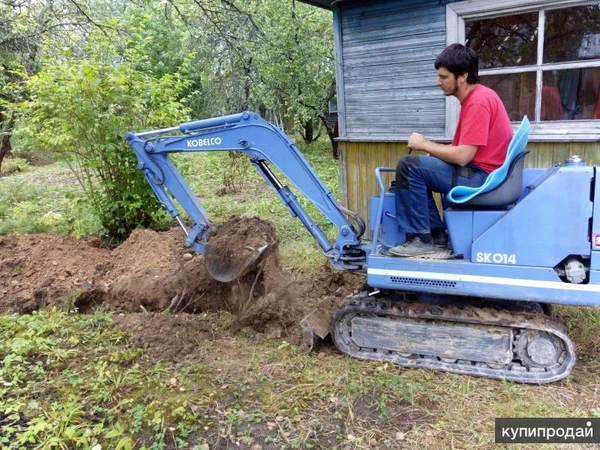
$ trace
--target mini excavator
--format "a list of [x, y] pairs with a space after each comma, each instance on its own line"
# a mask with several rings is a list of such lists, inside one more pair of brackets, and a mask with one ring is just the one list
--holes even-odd
[[[137, 156], [138, 166], [156, 195], [185, 232], [185, 245], [204, 255], [209, 272], [222, 283], [232, 281], [258, 262], [266, 247], [244, 247], [237, 252], [213, 248], [207, 240], [213, 228], [204, 209], [169, 157], [170, 153], [228, 151], [244, 153], [294, 217], [298, 217], [335, 269], [365, 274], [368, 288], [341, 305], [326, 326], [326, 332], [315, 333], [308, 318], [301, 323], [308, 341], [329, 331], [338, 350], [352, 357], [400, 365], [528, 383], [551, 383], [567, 377], [575, 362], [575, 347], [563, 324], [551, 317], [551, 304], [594, 307], [600, 305], [600, 183], [595, 182], [599, 168], [585, 165], [579, 157], [570, 157], [564, 164], [545, 169], [523, 168], [524, 149], [507, 160], [494, 185], [469, 196], [469, 201], [452, 203], [443, 211], [452, 249], [424, 257], [402, 258], [390, 255], [387, 250], [405, 239], [395, 220], [394, 194], [384, 185], [383, 174], [396, 169], [381, 167], [374, 172], [381, 192], [370, 200], [371, 240], [362, 239], [367, 225], [361, 217], [339, 205], [291, 140], [280, 129], [251, 111], [186, 123], [170, 128], [126, 134], [125, 138]], [[291, 189], [277, 178], [271, 167], [275, 167], [324, 214], [339, 232], [332, 243], [301, 205]], [[174, 200], [186, 211], [194, 225], [184, 226]]]

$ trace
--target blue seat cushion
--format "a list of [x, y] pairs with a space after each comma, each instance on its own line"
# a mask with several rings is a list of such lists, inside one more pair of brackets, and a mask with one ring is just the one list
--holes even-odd
[[510, 142], [505, 161], [501, 166], [489, 174], [483, 185], [478, 187], [456, 186], [447, 194], [447, 200], [452, 203], [459, 204], [467, 202], [477, 195], [490, 191], [500, 185], [505, 179], [508, 173], [509, 168], [513, 160], [520, 154], [524, 152], [528, 141], [528, 136], [530, 128], [530, 123], [526, 115], [522, 121], [517, 131]]

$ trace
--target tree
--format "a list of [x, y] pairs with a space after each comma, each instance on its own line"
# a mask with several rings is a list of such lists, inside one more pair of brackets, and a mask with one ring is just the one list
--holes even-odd
[[248, 11], [260, 32], [260, 38], [252, 41], [251, 50], [256, 56], [256, 62], [259, 79], [256, 91], [257, 97], [269, 107], [275, 107], [283, 103], [286, 114], [294, 117], [304, 128], [303, 135], [308, 142], [315, 138], [313, 132], [315, 120], [319, 120], [326, 129], [336, 156], [336, 128], [329, 125], [326, 116], [329, 102], [335, 95], [335, 65], [331, 14], [317, 8], [311, 7], [293, 0], [285, 2], [274, 0], [248, 3]]
[[327, 123], [328, 102], [335, 96], [335, 77], [331, 13], [294, 1], [263, 0], [250, 2], [238, 0], [196, 0], [191, 3], [178, 0], [169, 0], [189, 29], [190, 41], [197, 50], [198, 66], [202, 73], [201, 106], [193, 109], [211, 115], [230, 113], [246, 109], [257, 110], [268, 119], [281, 125], [284, 117], [289, 117], [302, 126], [304, 138], [310, 142], [319, 135], [312, 130], [319, 128], [319, 122], [326, 127], [335, 151], [336, 128]]
[[45, 46], [46, 49], [63, 48], [76, 29], [81, 32], [88, 26], [100, 26], [91, 20], [82, 7], [75, 1], [40, 2], [33, 0], [20, 0], [0, 3], [0, 169], [4, 157], [12, 151], [12, 132], [18, 120], [19, 104], [26, 98], [25, 83], [28, 77], [36, 73], [41, 67], [41, 53], [47, 40], [55, 45]]
[[23, 84], [27, 74], [33, 70], [32, 62], [37, 51], [35, 44], [27, 37], [30, 32], [29, 23], [19, 15], [20, 9], [14, 4], [0, 4], [0, 173], [4, 158], [12, 152], [11, 138], [17, 116], [18, 103], [23, 100]]

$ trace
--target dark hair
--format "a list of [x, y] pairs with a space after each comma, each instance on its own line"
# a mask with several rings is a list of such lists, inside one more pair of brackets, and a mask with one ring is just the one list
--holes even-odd
[[434, 65], [436, 70], [443, 66], [456, 77], [457, 77], [467, 72], [467, 83], [472, 84], [477, 83], [478, 77], [478, 58], [477, 54], [474, 50], [459, 43], [449, 45], [444, 51], [437, 56]]

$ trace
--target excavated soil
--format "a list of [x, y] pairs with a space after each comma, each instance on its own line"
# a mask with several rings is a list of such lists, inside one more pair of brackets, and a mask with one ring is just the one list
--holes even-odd
[[257, 218], [232, 218], [217, 228], [209, 240], [209, 247], [218, 258], [236, 263], [249, 257], [251, 252], [246, 246], [254, 248], [268, 246], [255, 265], [232, 282], [218, 282], [208, 273], [203, 256], [183, 247], [184, 237], [179, 228], [164, 232], [137, 230], [121, 245], [114, 249], [104, 248], [99, 238], [83, 241], [56, 235], [17, 235], [0, 237], [0, 311], [23, 313], [54, 306], [75, 307], [83, 314], [100, 307], [119, 313], [114, 316], [115, 325], [132, 333], [133, 342], [158, 357], [173, 358], [174, 354], [188, 355], [201, 340], [218, 338], [218, 334], [196, 314], [225, 310], [231, 312], [233, 318], [232, 331], [244, 328], [298, 344], [302, 338], [298, 322], [316, 308], [332, 310], [364, 285], [364, 277], [335, 271], [326, 264], [316, 272], [306, 276], [296, 276], [281, 269], [278, 259], [279, 239], [272, 224]]

